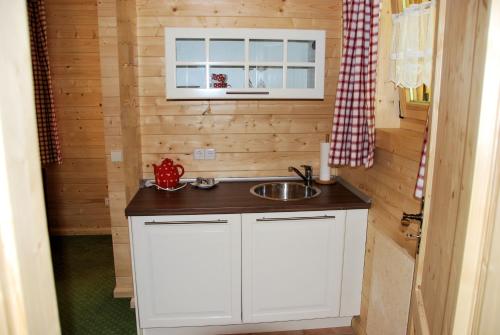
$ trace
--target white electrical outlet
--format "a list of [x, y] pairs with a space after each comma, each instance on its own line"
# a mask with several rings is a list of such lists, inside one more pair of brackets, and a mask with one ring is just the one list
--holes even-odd
[[122, 162], [123, 160], [123, 152], [120, 150], [112, 150], [111, 153], [111, 161], [114, 162]]
[[208, 160], [215, 160], [216, 158], [216, 149], [214, 148], [207, 148], [209, 149], [205, 149], [205, 159]]
[[193, 158], [196, 160], [204, 160], [205, 158], [205, 150], [203, 149], [198, 149], [200, 148], [196, 149], [195, 149], [193, 153]]

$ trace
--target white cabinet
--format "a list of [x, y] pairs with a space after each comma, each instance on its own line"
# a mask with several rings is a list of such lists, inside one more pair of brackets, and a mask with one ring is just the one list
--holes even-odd
[[129, 218], [138, 332], [144, 335], [208, 335], [348, 326], [352, 317], [360, 312], [361, 292], [367, 220], [367, 209], [350, 210], [206, 215], [138, 216]]
[[325, 33], [321, 30], [259, 29], [190, 28], [165, 28], [166, 99], [324, 99]]
[[243, 244], [242, 262], [243, 280], [243, 322], [263, 322], [338, 317], [340, 312], [340, 304], [345, 223], [345, 211], [329, 211], [325, 212], [308, 212], [243, 214]]
[[179, 216], [133, 217], [131, 221], [134, 273], [139, 324], [140, 328], [218, 325], [241, 323], [241, 215], [204, 215], [202, 216]]

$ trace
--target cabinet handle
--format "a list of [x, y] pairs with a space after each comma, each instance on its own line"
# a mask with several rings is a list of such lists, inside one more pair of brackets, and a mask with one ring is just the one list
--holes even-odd
[[281, 221], [288, 221], [307, 220], [312, 220], [331, 219], [335, 219], [335, 216], [325, 215], [324, 216], [320, 216], [300, 217], [295, 217], [275, 218], [265, 218], [265, 217], [257, 219], [256, 221], [259, 222]]
[[143, 223], [146, 225], [172, 225], [193, 224], [228, 224], [228, 220], [219, 219], [217, 220], [204, 220], [184, 221], [165, 221], [159, 222], [155, 221], [147, 222]]
[[268, 91], [254, 91], [250, 92], [246, 91], [226, 91], [226, 94], [229, 95], [235, 94], [252, 95], [257, 95], [261, 94], [265, 95], [269, 95], [270, 92]]

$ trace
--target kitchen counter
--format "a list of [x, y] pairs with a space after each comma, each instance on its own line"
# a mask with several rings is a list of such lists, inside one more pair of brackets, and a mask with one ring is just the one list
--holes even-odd
[[320, 195], [312, 199], [289, 201], [281, 201], [264, 199], [250, 194], [250, 187], [265, 181], [227, 181], [220, 183], [212, 189], [199, 189], [188, 184], [185, 188], [175, 192], [160, 191], [153, 188], [143, 188], [138, 191], [125, 210], [126, 216], [175, 215], [198, 214], [223, 214], [246, 213], [305, 211], [351, 209], [366, 209], [372, 206], [370, 202], [355, 194], [350, 186], [340, 182], [330, 185], [314, 184], [322, 190]]

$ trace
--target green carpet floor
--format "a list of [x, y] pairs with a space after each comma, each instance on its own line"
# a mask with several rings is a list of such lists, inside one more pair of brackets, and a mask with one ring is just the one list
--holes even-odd
[[51, 241], [54, 272], [62, 334], [87, 335], [91, 334], [102, 335], [121, 335], [136, 334], [134, 310], [129, 308], [129, 299], [113, 299], [114, 277], [112, 243], [110, 236], [72, 236], [70, 237], [52, 237]]

